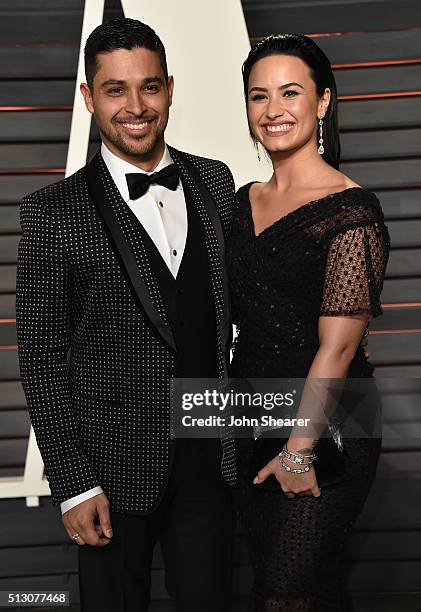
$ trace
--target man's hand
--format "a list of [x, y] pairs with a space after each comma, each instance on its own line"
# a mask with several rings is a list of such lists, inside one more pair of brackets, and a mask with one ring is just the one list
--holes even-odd
[[[109, 502], [104, 492], [100, 493], [73, 507], [62, 515], [63, 524], [68, 534], [71, 539], [77, 533], [81, 536], [76, 541], [78, 545], [88, 544], [92, 546], [105, 546], [110, 543], [112, 535], [112, 528], [110, 519]], [[100, 525], [95, 525], [94, 520], [98, 514]]]
[[[280, 464], [278, 455], [261, 469], [253, 480], [253, 484], [259, 484], [263, 482], [272, 474], [275, 476], [283, 491], [288, 498], [294, 498], [296, 495], [301, 496], [310, 496], [319, 497], [321, 493], [317, 480], [313, 466], [311, 466], [308, 472], [300, 474], [296, 474], [286, 471]], [[285, 459], [283, 460], [292, 467], [297, 467]]]

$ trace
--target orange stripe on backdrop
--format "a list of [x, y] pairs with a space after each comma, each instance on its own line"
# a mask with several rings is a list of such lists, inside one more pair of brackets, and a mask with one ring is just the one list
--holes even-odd
[[[421, 333], [421, 329], [415, 329], [411, 330], [383, 330], [369, 331], [369, 335], [395, 334], [408, 333]], [[0, 345], [0, 350], [17, 350], [19, 346], [15, 345]]]
[[[417, 307], [421, 306], [421, 302], [416, 302], [412, 303], [406, 303], [386, 304], [382, 304], [383, 309], [384, 308], [391, 308], [412, 307]], [[0, 324], [11, 323], [16, 323], [16, 319], [11, 318], [9, 319], [0, 319]]]
[[[68, 105], [50, 106], [46, 105], [44, 106], [0, 106], [0, 112], [17, 111], [27, 111], [31, 112], [42, 111], [72, 111], [74, 106]], [[357, 99], [373, 97], [372, 98], [411, 96], [421, 96], [421, 91], [410, 91], [408, 92], [398, 92], [374, 94], [361, 94], [354, 96], [339, 96], [339, 100]], [[348, 65], [346, 66], [352, 67], [352, 65]], [[416, 60], [420, 61], [421, 64], [421, 60]]]
[[[414, 183], [410, 184], [392, 185], [389, 186], [385, 185], [381, 185], [373, 186], [370, 188], [374, 191], [391, 192], [406, 190], [416, 190], [421, 189], [421, 183]], [[352, 161], [348, 162], [352, 164]]]
[[[382, 454], [387, 453], [389, 454], [394, 453], [417, 453], [421, 451], [421, 447], [398, 447], [388, 448], [382, 447], [381, 452]], [[414, 474], [421, 473], [421, 470], [406, 470], [400, 469], [399, 472], [402, 473], [409, 473]], [[396, 473], [395, 469], [393, 473]]]
[[[412, 303], [404, 303], [386, 304], [382, 304], [383, 309], [384, 308], [391, 308], [412, 307], [417, 307], [421, 306], [421, 302], [416, 302]], [[16, 323], [16, 319], [11, 318], [9, 319], [0, 319], [0, 324], [9, 323]]]
[[[383, 303], [382, 306], [384, 308], [404, 308], [419, 307], [421, 306], [421, 302], [409, 302], [405, 303]], [[3, 318], [5, 319], [0, 319], [0, 324], [3, 323], [16, 323], [16, 319], [14, 318]]]
[[354, 68], [377, 67], [382, 67], [400, 65], [408, 65], [417, 64], [421, 63], [421, 59], [408, 59], [406, 60], [387, 60], [383, 61], [363, 62], [354, 63], [336, 64], [332, 64], [332, 68], [335, 70]]
[[56, 169], [0, 169], [0, 175], [17, 175], [38, 174], [45, 174], [64, 173], [66, 169], [62, 168]]
[[[355, 36], [362, 35], [366, 35], [367, 31], [350, 31], [346, 32], [337, 32], [315, 33], [309, 33], [305, 36], [317, 38], [318, 37], [342, 36], [357, 35]], [[411, 28], [407, 28], [395, 30], [383, 30], [378, 33], [393, 32], [411, 32], [420, 31], [421, 27], [417, 26]], [[375, 33], [374, 31], [370, 33]]]
[[392, 92], [384, 93], [362, 94], [352, 95], [338, 96], [338, 100], [346, 101], [349, 100], [374, 99], [402, 97], [417, 96], [421, 96], [421, 91], [408, 91], [404, 92]]
[[[345, 31], [341, 32], [330, 32], [308, 33], [304, 35], [311, 38], [326, 37], [356, 36], [366, 35], [367, 31], [362, 32], [360, 31]], [[421, 27], [416, 26], [412, 28], [407, 28], [399, 30], [383, 30], [377, 33], [394, 32], [416, 32], [421, 30]], [[253, 37], [249, 40], [253, 43], [264, 39], [266, 36], [258, 36], [257, 37]], [[375, 33], [374, 31], [370, 33]]]
[[49, 43], [18, 43], [14, 44], [0, 44], [0, 49], [5, 48], [3, 49], [20, 48], [74, 48], [78, 49], [79, 45], [75, 44], [71, 44]]
[[369, 331], [370, 335], [389, 334], [411, 333], [421, 333], [421, 329], [396, 329], [392, 330], [373, 330]]
[[[371, 335], [393, 334], [410, 333], [421, 333], [421, 329], [396, 329], [392, 330], [373, 330], [369, 331], [370, 336]], [[0, 350], [17, 350], [17, 345], [0, 345]], [[0, 323], [2, 322], [0, 319]]]
[[[421, 302], [408, 302], [406, 303], [382, 303], [382, 307], [385, 308], [392, 308], [415, 307], [419, 307], [421, 306]], [[15, 323], [17, 319], [13, 318], [7, 318], [1, 319], [0, 317], [0, 323]]]
[[71, 111], [74, 107], [71, 105], [47, 105], [43, 106], [39, 105], [32, 106], [0, 106], [0, 112], [15, 111]]
[[407, 303], [396, 303], [382, 304], [383, 309], [384, 308], [395, 308], [414, 307], [419, 307], [421, 306], [421, 302], [409, 302]]

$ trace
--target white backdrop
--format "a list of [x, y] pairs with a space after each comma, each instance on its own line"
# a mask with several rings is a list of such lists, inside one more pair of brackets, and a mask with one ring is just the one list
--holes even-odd
[[[169, 72], [175, 77], [175, 91], [167, 134], [168, 143], [182, 150], [222, 160], [228, 164], [234, 175], [237, 187], [251, 180], [266, 180], [270, 174], [270, 165], [265, 161], [259, 162], [249, 137], [242, 88], [241, 66], [249, 51], [250, 47], [241, 0], [121, 0], [125, 15], [143, 21], [155, 29], [165, 45]], [[85, 163], [90, 121], [77, 85], [67, 165], [67, 175], [73, 173]], [[83, 49], [86, 38], [92, 29], [102, 21], [104, 0], [86, 0], [78, 76], [78, 84], [84, 80], [83, 59]]]

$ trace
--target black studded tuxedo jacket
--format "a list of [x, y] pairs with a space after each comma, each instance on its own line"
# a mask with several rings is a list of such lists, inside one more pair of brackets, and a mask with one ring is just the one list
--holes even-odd
[[[231, 172], [222, 162], [190, 155], [169, 147], [170, 155], [179, 169], [185, 195], [188, 217], [187, 241], [177, 278], [172, 277], [147, 233], [120, 195], [99, 151], [85, 167], [66, 179], [25, 197], [21, 205], [22, 236], [18, 251], [16, 306], [19, 362], [28, 408], [55, 505], [100, 485], [109, 498], [112, 511], [147, 514], [156, 508], [164, 493], [173, 458], [174, 442], [170, 437], [170, 380], [172, 376], [225, 376], [230, 332], [229, 298], [224, 258], [224, 240], [230, 229], [235, 190]], [[235, 443], [229, 436], [222, 435], [222, 474], [229, 485], [236, 480]], [[116, 238], [107, 223], [107, 215], [113, 217], [121, 239]], [[128, 262], [127, 249], [133, 258]]]

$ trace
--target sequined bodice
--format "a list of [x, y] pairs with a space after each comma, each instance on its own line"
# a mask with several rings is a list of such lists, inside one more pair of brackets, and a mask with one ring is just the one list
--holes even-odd
[[[374, 193], [362, 188], [351, 188], [303, 205], [280, 219], [256, 236], [251, 212], [248, 183], [237, 192], [237, 205], [227, 252], [234, 322], [240, 328], [231, 369], [232, 376], [284, 376], [305, 377], [318, 348], [318, 321], [320, 316], [344, 316], [359, 313], [368, 313], [375, 317], [381, 313], [380, 297], [389, 250], [389, 237], [380, 204]], [[359, 347], [350, 370], [350, 375], [364, 376], [371, 375], [372, 369]]]

